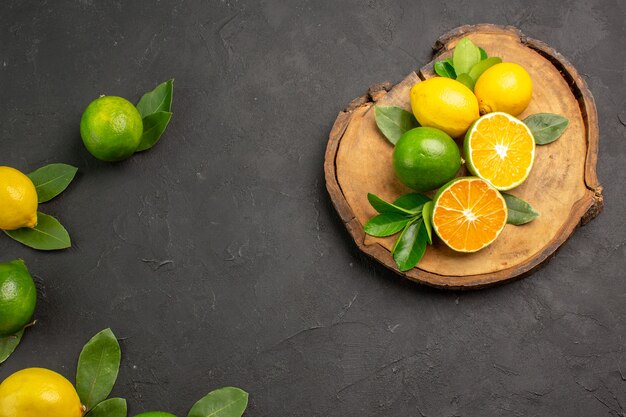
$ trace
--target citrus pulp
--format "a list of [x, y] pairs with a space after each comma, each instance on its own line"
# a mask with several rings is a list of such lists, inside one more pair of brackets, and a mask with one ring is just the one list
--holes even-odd
[[456, 251], [463, 252], [475, 252], [491, 244], [499, 235], [506, 224], [508, 212], [505, 200], [497, 190], [486, 181], [475, 177], [461, 177], [453, 180], [440, 189], [433, 199], [432, 225], [435, 232], [447, 246]]
[[518, 186], [526, 180], [533, 166], [535, 154], [535, 140], [529, 128], [521, 121], [505, 113], [499, 112], [493, 112], [482, 117], [468, 130], [464, 143], [464, 152], [467, 166], [471, 173], [490, 182], [497, 190], [508, 190]]

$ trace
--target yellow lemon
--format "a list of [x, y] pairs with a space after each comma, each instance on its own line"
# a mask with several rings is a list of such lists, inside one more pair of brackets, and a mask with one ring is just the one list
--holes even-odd
[[532, 81], [527, 71], [521, 66], [514, 63], [506, 62], [494, 65], [485, 71], [476, 82], [474, 92], [479, 101], [480, 113], [482, 115], [493, 112], [502, 112], [507, 113], [513, 116], [517, 116], [524, 111], [530, 102], [532, 97]]
[[0, 384], [0, 417], [40, 417], [44, 416], [65, 417], [82, 417], [86, 409], [81, 403], [75, 388], [67, 379], [55, 372], [41, 368], [29, 368], [14, 373]]
[[464, 134], [472, 123], [479, 118], [478, 102], [471, 90], [461, 83], [453, 79], [441, 77], [434, 77], [415, 84], [410, 90], [410, 98], [412, 110], [417, 120], [422, 126], [440, 129], [452, 137], [458, 137]]
[[30, 178], [14, 168], [4, 166], [0, 166], [0, 229], [5, 230], [13, 230], [25, 227], [32, 228], [36, 226], [37, 222], [37, 211], [38, 201], [36, 189]]

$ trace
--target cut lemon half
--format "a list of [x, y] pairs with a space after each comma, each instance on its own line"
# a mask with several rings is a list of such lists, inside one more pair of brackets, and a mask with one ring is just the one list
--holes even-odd
[[438, 191], [433, 200], [432, 223], [433, 229], [442, 241], [453, 250], [460, 252], [476, 252], [491, 244], [499, 235], [506, 224], [508, 215], [506, 203], [500, 192], [485, 180], [474, 177], [462, 177], [451, 181]]
[[499, 190], [509, 190], [518, 186], [526, 180], [529, 175], [533, 165], [535, 156], [535, 140], [530, 130], [523, 122], [508, 114], [500, 112], [494, 112], [479, 118], [467, 132], [464, 143], [464, 151], [468, 169], [472, 174], [488, 181]]

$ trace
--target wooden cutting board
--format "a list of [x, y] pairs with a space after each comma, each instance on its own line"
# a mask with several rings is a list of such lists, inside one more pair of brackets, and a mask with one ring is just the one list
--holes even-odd
[[[599, 214], [603, 207], [602, 189], [595, 174], [599, 135], [595, 103], [586, 83], [566, 59], [547, 44], [526, 37], [516, 28], [482, 24], [462, 26], [442, 35], [434, 45], [435, 59], [418, 71], [412, 72], [398, 84], [382, 83], [370, 87], [366, 94], [354, 100], [339, 114], [331, 131], [325, 157], [326, 185], [334, 206], [359, 249], [390, 269], [412, 280], [437, 287], [453, 289], [480, 288], [527, 275], [549, 260], [578, 226], [584, 225]], [[569, 127], [558, 140], [548, 145], [537, 146], [535, 163], [529, 178], [511, 193], [529, 202], [541, 215], [533, 221], [523, 226], [507, 225], [498, 239], [490, 246], [474, 254], [455, 253], [436, 239], [416, 268], [404, 273], [398, 270], [389, 252], [396, 237], [376, 238], [364, 234], [363, 225], [376, 213], [367, 201], [367, 193], [371, 192], [389, 201], [411, 191], [395, 178], [391, 162], [393, 147], [376, 128], [374, 106], [400, 106], [410, 111], [409, 90], [416, 83], [434, 76], [433, 63], [450, 56], [457, 42], [467, 36], [490, 55], [520, 64], [529, 72], [533, 82], [533, 99], [519, 119], [541, 112], [561, 114], [569, 119]]]

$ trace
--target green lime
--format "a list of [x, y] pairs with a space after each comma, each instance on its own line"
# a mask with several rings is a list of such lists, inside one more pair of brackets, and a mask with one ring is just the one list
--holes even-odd
[[82, 115], [80, 126], [80, 132], [84, 145], [92, 155], [101, 160], [110, 162], [123, 160], [132, 155], [139, 146], [143, 132], [143, 124], [141, 116], [135, 106], [124, 98], [113, 96], [103, 96], [91, 102]]
[[35, 284], [23, 260], [15, 260], [10, 262], [0, 263], [0, 337], [5, 337], [16, 333], [27, 325], [31, 319], [35, 309], [37, 296]]
[[460, 151], [457, 145], [449, 135], [439, 129], [428, 127], [418, 127], [405, 132], [397, 142], [393, 154], [393, 166], [397, 177], [404, 184], [418, 191], [423, 192], [434, 189], [446, 183], [455, 177], [461, 165]]
[[163, 412], [147, 412], [136, 415], [135, 417], [177, 417], [174, 415], [169, 413]]

